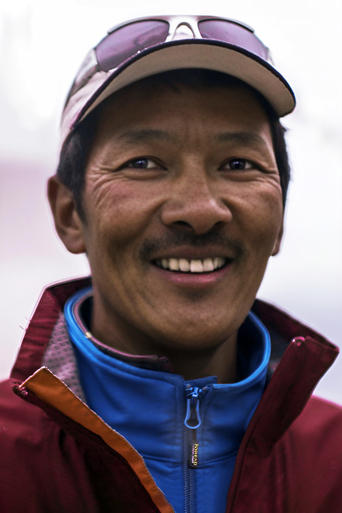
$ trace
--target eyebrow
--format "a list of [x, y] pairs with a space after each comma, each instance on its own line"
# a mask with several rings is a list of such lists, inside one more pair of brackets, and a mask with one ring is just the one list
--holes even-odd
[[152, 140], [157, 140], [166, 141], [177, 142], [177, 137], [164, 130], [152, 129], [136, 129], [134, 130], [130, 130], [119, 135], [118, 138], [129, 144], [134, 144], [142, 142], [146, 142]]
[[220, 142], [233, 143], [243, 145], [259, 146], [261, 145], [266, 146], [266, 143], [263, 137], [258, 134], [254, 132], [224, 132], [219, 134], [214, 137]]
[[[133, 129], [119, 134], [118, 138], [128, 144], [134, 144], [156, 140], [176, 143], [180, 141], [178, 137], [165, 130], [153, 129]], [[262, 136], [254, 132], [223, 132], [213, 135], [213, 138], [219, 142], [226, 143], [243, 145], [256, 146], [254, 147], [266, 146], [266, 143]]]

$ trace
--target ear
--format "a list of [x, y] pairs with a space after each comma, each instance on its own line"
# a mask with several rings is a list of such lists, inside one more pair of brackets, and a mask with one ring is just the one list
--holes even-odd
[[80, 217], [76, 209], [75, 203], [72, 192], [64, 185], [60, 182], [56, 176], [52, 176], [48, 181], [48, 197], [54, 220], [57, 233], [67, 249], [72, 253], [82, 253], [86, 252], [86, 247], [84, 241], [84, 227]]
[[272, 256], [274, 256], [278, 254], [279, 253], [284, 230], [282, 229], [284, 228], [283, 221], [282, 221], [280, 229], [272, 251]]

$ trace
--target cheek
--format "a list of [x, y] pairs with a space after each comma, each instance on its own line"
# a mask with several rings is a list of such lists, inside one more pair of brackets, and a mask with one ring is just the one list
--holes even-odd
[[238, 221], [242, 237], [246, 245], [255, 253], [270, 256], [273, 251], [274, 246], [281, 232], [283, 219], [283, 210], [281, 189], [277, 187], [257, 187], [253, 194], [248, 194], [239, 197], [239, 205], [236, 205], [236, 218]]
[[107, 184], [102, 190], [98, 190], [92, 196], [92, 204], [87, 200], [88, 210], [88, 218], [90, 219], [89, 234], [89, 244], [95, 243], [97, 246], [94, 251], [108, 253], [112, 259], [118, 251], [122, 251], [126, 248], [132, 248], [140, 239], [151, 222], [158, 207], [158, 201], [155, 194], [151, 194], [151, 188], [146, 186], [146, 184], [138, 184], [131, 182], [119, 182]]

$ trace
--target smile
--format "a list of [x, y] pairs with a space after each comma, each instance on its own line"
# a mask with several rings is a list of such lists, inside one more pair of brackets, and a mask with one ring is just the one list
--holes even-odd
[[224, 267], [229, 261], [227, 258], [217, 257], [212, 258], [210, 257], [203, 259], [196, 259], [176, 258], [165, 258], [157, 260], [154, 263], [162, 269], [175, 272], [190, 273], [208, 273], [216, 271]]

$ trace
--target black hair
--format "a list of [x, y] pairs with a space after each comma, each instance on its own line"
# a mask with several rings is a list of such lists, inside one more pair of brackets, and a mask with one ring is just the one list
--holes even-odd
[[[242, 85], [252, 90], [259, 100], [267, 114], [271, 130], [273, 146], [280, 177], [280, 182], [282, 190], [283, 205], [285, 208], [288, 187], [290, 179], [290, 168], [285, 138], [285, 129], [275, 111], [266, 99], [255, 89], [236, 78], [216, 71], [197, 69], [186, 69], [169, 71], [148, 77], [139, 82], [143, 85], [147, 85], [152, 82], [154, 86], [168, 87], [177, 90], [181, 84], [196, 89], [207, 87], [223, 86]], [[95, 136], [99, 113], [105, 106], [107, 99], [80, 123], [69, 136], [62, 149], [57, 170], [57, 175], [61, 182], [70, 189], [73, 195], [78, 213], [84, 220], [84, 211], [82, 205], [82, 197], [85, 180], [85, 172], [89, 153]]]

